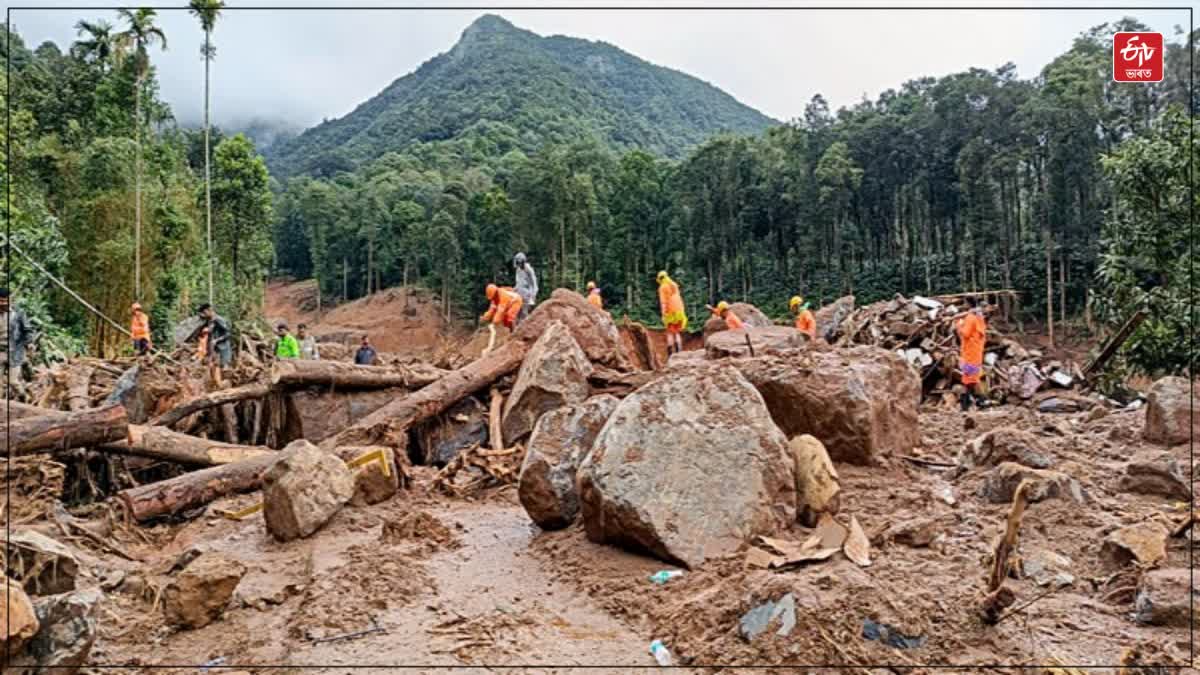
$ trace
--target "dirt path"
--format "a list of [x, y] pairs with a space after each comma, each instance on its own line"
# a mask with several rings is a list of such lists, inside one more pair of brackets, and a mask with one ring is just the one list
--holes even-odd
[[[97, 663], [148, 667], [204, 663], [222, 656], [228, 667], [305, 666], [305, 673], [346, 673], [345, 666], [409, 666], [408, 672], [445, 672], [446, 667], [488, 672], [481, 664], [508, 667], [502, 672], [559, 672], [559, 667], [608, 665], [649, 671], [657, 668], [647, 649], [652, 637], [611, 615], [553, 568], [555, 562], [529, 553], [539, 532], [510, 494], [477, 503], [439, 499], [396, 500], [363, 509], [345, 509], [314, 538], [281, 544], [272, 540], [259, 519], [236, 522], [206, 516], [186, 525], [154, 557], [167, 564], [187, 548], [195, 547], [240, 559], [249, 569], [222, 619], [204, 628], [178, 632], [166, 626], [144, 601], [118, 594], [120, 625], [108, 625]], [[632, 578], [644, 578], [661, 563], [617, 551], [606, 556]], [[350, 640], [313, 641], [372, 628], [372, 621], [381, 631]], [[221, 508], [237, 508], [248, 496]]]

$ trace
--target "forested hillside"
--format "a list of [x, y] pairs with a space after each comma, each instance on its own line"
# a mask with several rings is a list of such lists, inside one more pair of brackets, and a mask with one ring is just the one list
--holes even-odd
[[677, 159], [716, 132], [757, 133], [776, 123], [714, 87], [688, 75], [648, 63], [608, 44], [561, 36], [541, 37], [494, 15], [482, 16], [466, 28], [457, 44], [394, 83], [344, 117], [324, 123], [271, 150], [267, 159], [279, 175], [331, 176], [392, 151], [403, 152], [419, 143], [454, 140], [473, 158], [500, 155], [514, 149], [529, 153], [547, 145], [596, 139], [618, 150], [641, 149]]
[[799, 291], [818, 304], [851, 292], [866, 302], [900, 293], [929, 293], [1005, 287], [1021, 291], [1025, 317], [1058, 323], [1073, 316], [1098, 328], [1121, 323], [1142, 302], [1156, 311], [1130, 343], [1136, 364], [1178, 368], [1187, 362], [1187, 258], [1176, 255], [1189, 247], [1187, 164], [1188, 59], [1186, 35], [1176, 35], [1167, 55], [1167, 79], [1161, 84], [1121, 84], [1111, 81], [1111, 35], [1140, 27], [1131, 19], [1084, 33], [1036, 77], [1019, 79], [1011, 65], [910, 81], [850, 108], [831, 111], [819, 95], [791, 122], [758, 135], [718, 135], [675, 162], [642, 149], [622, 152], [597, 139], [559, 143], [553, 125], [546, 127], [548, 144], [529, 154], [512, 143], [487, 143], [508, 133], [501, 123], [479, 122], [471, 135], [414, 145], [330, 178], [288, 180], [279, 202], [276, 238], [280, 271], [318, 278], [326, 295], [355, 297], [392, 284], [420, 281], [438, 290], [467, 318], [483, 306], [482, 289], [488, 281], [511, 282], [510, 254], [525, 249], [549, 286], [582, 287], [595, 278], [613, 311], [655, 321], [654, 272], [668, 268], [681, 283], [693, 314], [716, 299], [746, 299], [780, 315], [789, 296]]

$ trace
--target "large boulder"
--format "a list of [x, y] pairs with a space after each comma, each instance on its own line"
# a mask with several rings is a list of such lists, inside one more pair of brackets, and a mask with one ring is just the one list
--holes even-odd
[[336, 514], [355, 494], [355, 477], [343, 460], [305, 441], [296, 441], [285, 448], [280, 457], [263, 475], [263, 510], [266, 527], [277, 540], [286, 541], [309, 536], [314, 533]]
[[5, 601], [4, 605], [5, 609], [4, 615], [0, 617], [3, 627], [4, 637], [0, 642], [0, 654], [17, 654], [39, 629], [39, 622], [33, 604], [20, 585], [6, 577], [4, 585]]
[[885, 349], [861, 346], [833, 351], [809, 350], [730, 360], [761, 394], [775, 422], [789, 438], [806, 433], [822, 441], [832, 460], [860, 464], [875, 464], [888, 454], [908, 454], [919, 440], [918, 409], [921, 397], [921, 386], [917, 374], [902, 358]]
[[188, 564], [169, 584], [163, 594], [165, 616], [169, 623], [185, 628], [199, 628], [205, 626], [220, 617], [246, 571], [246, 567], [240, 562], [217, 553], [203, 553]]
[[488, 409], [474, 397], [467, 397], [433, 419], [418, 426], [414, 432], [423, 465], [444, 466], [454, 459], [462, 450], [472, 445], [485, 445], [488, 440]]
[[1200, 599], [1192, 578], [1192, 570], [1185, 568], [1150, 570], [1141, 576], [1135, 601], [1135, 619], [1142, 624], [1187, 628], [1190, 624], [1192, 604]]
[[312, 388], [289, 393], [287, 409], [289, 424], [288, 441], [302, 439], [315, 443], [319, 443], [345, 429], [393, 400], [407, 395], [409, 390], [402, 388], [391, 388], [378, 390], [330, 391], [326, 389]]
[[1122, 490], [1135, 493], [1159, 495], [1180, 500], [1190, 500], [1192, 495], [1190, 483], [1184, 473], [1185, 466], [1181, 465], [1173, 455], [1166, 451], [1157, 453], [1145, 452], [1135, 455], [1127, 465], [1119, 485]]
[[855, 296], [847, 295], [828, 305], [823, 306], [814, 312], [814, 319], [816, 323], [816, 337], [829, 341], [834, 341], [838, 336], [840, 327], [843, 321], [855, 311]]
[[[770, 327], [774, 325], [770, 318], [755, 306], [749, 303], [735, 302], [730, 305], [730, 310], [749, 327], [758, 328]], [[703, 325], [703, 335], [705, 339], [713, 334], [727, 329], [724, 319], [713, 315]]]
[[1013, 462], [1033, 468], [1042, 469], [1049, 468], [1053, 463], [1052, 455], [1041, 441], [1028, 431], [1011, 427], [1002, 427], [987, 432], [966, 443], [959, 451], [957, 462], [960, 467], [967, 469], [985, 466], [994, 466], [1004, 462]]
[[[531, 432], [539, 417], [550, 410], [584, 401], [590, 392], [588, 377], [593, 371], [593, 366], [564, 323], [555, 321], [548, 324], [545, 330], [529, 350], [520, 368], [516, 382], [503, 408], [502, 432], [505, 445], [511, 445]], [[592, 311], [596, 316], [603, 313]]]
[[36, 595], [52, 595], [74, 590], [79, 569], [78, 559], [72, 550], [57, 541], [34, 530], [24, 530], [12, 533], [5, 544], [8, 576], [19, 580], [27, 591]]
[[1187, 443], [1194, 437], [1200, 437], [1200, 415], [1194, 415], [1191, 406], [1191, 401], [1200, 398], [1200, 387], [1183, 377], [1172, 376], [1161, 379], [1154, 383], [1147, 395], [1146, 417], [1144, 431], [1144, 437], [1149, 441], [1170, 445]]
[[785, 326], [768, 326], [759, 328], [751, 328], [735, 331], [723, 330], [709, 335], [705, 340], [706, 357], [710, 359], [718, 359], [730, 357], [744, 357], [750, 355], [752, 344], [754, 355], [761, 355], [766, 353], [803, 348], [808, 343], [808, 338], [793, 327]]
[[582, 295], [562, 288], [555, 290], [547, 300], [538, 303], [531, 314], [518, 327], [514, 334], [515, 338], [530, 342], [538, 340], [554, 321], [561, 321], [568, 327], [578, 344], [592, 361], [620, 370], [629, 370], [631, 365], [621, 347], [621, 340], [616, 326], [608, 312], [597, 312]]
[[105, 595], [96, 587], [38, 599], [35, 608], [41, 627], [26, 648], [25, 653], [14, 662], [11, 672], [15, 675], [22, 675], [45, 672], [70, 675], [76, 672], [85, 664], [98, 635], [98, 608]]
[[707, 364], [674, 370], [633, 392], [620, 403], [597, 437], [592, 451], [578, 471], [582, 514], [588, 539], [642, 549], [658, 557], [693, 568], [713, 556], [732, 553], [755, 535], [768, 534], [788, 526], [796, 517], [796, 499], [792, 460], [784, 434], [775, 426], [759, 392], [730, 365]]
[[576, 486], [576, 473], [581, 462], [591, 451], [596, 437], [619, 403], [615, 396], [603, 395], [590, 398], [581, 404], [560, 408], [544, 414], [537, 423], [530, 439], [519, 477], [518, 496], [523, 507], [535, 523], [547, 530], [565, 528], [573, 522], [579, 511], [579, 498]]
[[1030, 487], [1026, 493], [1028, 502], [1033, 503], [1049, 499], [1069, 499], [1082, 504], [1086, 499], [1086, 494], [1076, 480], [1059, 471], [1035, 469], [1013, 462], [1003, 462], [988, 473], [979, 489], [979, 495], [994, 503], [1010, 503], [1019, 485], [1024, 481], [1030, 481]]

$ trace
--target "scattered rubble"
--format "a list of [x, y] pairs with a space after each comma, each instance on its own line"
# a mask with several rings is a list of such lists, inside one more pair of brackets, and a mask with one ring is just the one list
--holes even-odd
[[312, 535], [340, 510], [355, 494], [355, 478], [342, 460], [321, 450], [307, 441], [297, 441], [285, 448], [275, 463], [263, 473], [263, 515], [268, 530], [278, 541], [287, 541]]
[[1073, 564], [1072, 560], [1066, 556], [1044, 549], [1039, 549], [1021, 559], [1022, 575], [1034, 581], [1039, 586], [1052, 586], [1058, 588], [1074, 584], [1075, 578], [1071, 571]]
[[634, 546], [666, 560], [694, 568], [711, 556], [733, 552], [754, 534], [769, 533], [795, 520], [795, 487], [792, 464], [783, 433], [774, 425], [758, 392], [732, 366], [707, 365], [655, 379], [623, 400], [596, 439], [592, 452], [579, 469], [583, 520], [589, 540]]
[[79, 563], [75, 553], [59, 542], [36, 531], [24, 530], [11, 533], [6, 542], [6, 572], [9, 577], [18, 581], [27, 592], [37, 595], [49, 595], [67, 592], [75, 589], [77, 576], [79, 572]]
[[25, 649], [25, 653], [18, 656], [6, 671], [21, 675], [48, 670], [52, 672], [72, 674], [85, 666], [99, 633], [97, 616], [104, 596], [99, 590], [93, 588], [40, 598], [35, 607], [41, 627]]
[[1192, 496], [1190, 484], [1185, 478], [1182, 468], [1174, 456], [1167, 452], [1151, 453], [1146, 452], [1134, 456], [1125, 468], [1125, 472], [1120, 481], [1120, 489], [1134, 493], [1158, 495], [1179, 500], [1190, 500]]
[[959, 453], [957, 460], [959, 466], [966, 469], [988, 466], [994, 466], [1006, 462], [1012, 462], [1036, 469], [1049, 469], [1053, 464], [1052, 456], [1038, 437], [1027, 431], [1010, 427], [1002, 427], [982, 434], [963, 446]]
[[576, 473], [580, 464], [591, 451], [596, 437], [619, 403], [618, 399], [609, 394], [590, 398], [582, 403], [553, 410], [545, 414], [539, 419], [531, 437], [521, 469], [518, 484], [518, 495], [522, 505], [532, 520], [544, 529], [559, 529], [572, 524], [579, 512], [579, 498], [576, 486]]
[[1029, 484], [1028, 501], [1032, 503], [1050, 499], [1070, 499], [1078, 503], [1083, 503], [1087, 496], [1077, 481], [1066, 474], [1057, 471], [1035, 469], [1013, 462], [1003, 462], [987, 474], [979, 490], [979, 495], [994, 503], [1006, 503], [1011, 501], [1019, 485], [1026, 480]]

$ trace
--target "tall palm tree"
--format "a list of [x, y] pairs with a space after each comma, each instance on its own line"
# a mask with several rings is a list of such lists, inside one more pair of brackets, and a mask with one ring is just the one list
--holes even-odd
[[142, 134], [142, 123], [140, 102], [144, 79], [148, 73], [150, 64], [148, 48], [157, 44], [165, 51], [167, 47], [166, 37], [162, 30], [154, 24], [156, 13], [153, 9], [141, 8], [135, 10], [123, 9], [118, 10], [118, 16], [128, 24], [128, 28], [117, 36], [117, 49], [115, 54], [119, 59], [131, 55], [134, 59], [135, 83], [136, 180], [135, 197], [135, 300], [140, 301], [142, 296], [140, 278], [141, 226]]
[[205, 33], [205, 40], [201, 53], [205, 61], [204, 127], [205, 181], [207, 236], [209, 263], [209, 287], [208, 302], [212, 305], [214, 296], [214, 258], [212, 236], [211, 201], [210, 136], [210, 64], [215, 55], [215, 48], [211, 43], [211, 33], [221, 10], [224, 6], [223, 0], [189, 0], [190, 13], [198, 18]]
[[83, 60], [97, 63], [103, 69], [113, 57], [116, 45], [116, 38], [113, 34], [113, 27], [109, 22], [102, 20], [91, 22], [81, 19], [76, 25], [77, 35], [81, 38], [72, 45], [72, 52], [79, 58]]

